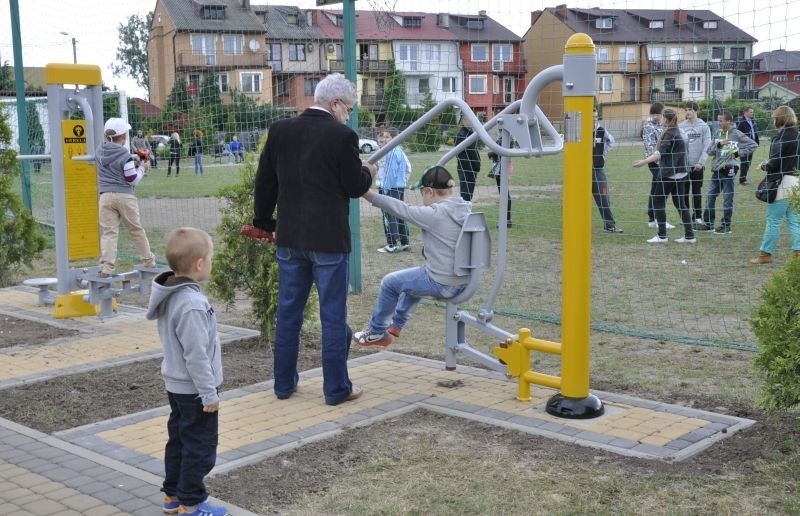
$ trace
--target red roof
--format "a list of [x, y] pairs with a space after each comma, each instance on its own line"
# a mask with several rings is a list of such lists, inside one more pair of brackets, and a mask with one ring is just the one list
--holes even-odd
[[[445, 28], [437, 26], [437, 14], [417, 12], [400, 12], [388, 13], [380, 11], [356, 11], [356, 39], [360, 41], [369, 40], [437, 40], [456, 41], [455, 36]], [[317, 10], [314, 22], [321, 38], [329, 40], [341, 40], [343, 36], [343, 27], [335, 25], [329, 18], [343, 15], [341, 10]], [[421, 18], [421, 26], [415, 28], [403, 27], [402, 22], [403, 17]]]
[[151, 118], [156, 117], [161, 115], [162, 111], [159, 107], [149, 102], [139, 98], [133, 98], [133, 99], [140, 111], [143, 118]]

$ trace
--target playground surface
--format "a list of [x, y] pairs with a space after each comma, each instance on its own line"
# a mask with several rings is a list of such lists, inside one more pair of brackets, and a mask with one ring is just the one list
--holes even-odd
[[[385, 351], [350, 360], [351, 378], [367, 391], [360, 399], [334, 407], [323, 405], [320, 394], [321, 370], [303, 371], [299, 391], [288, 401], [279, 401], [272, 395], [270, 381], [223, 392], [225, 410], [221, 412], [219, 453], [215, 473], [221, 474], [308, 443], [420, 409], [633, 457], [666, 461], [681, 461], [753, 424], [752, 420], [605, 392], [593, 391], [606, 405], [605, 415], [591, 420], [560, 419], [545, 414], [544, 403], [555, 391], [540, 387], [533, 388], [534, 400], [526, 403], [515, 400], [516, 383], [499, 373], [459, 364], [457, 371], [445, 371], [443, 362]], [[48, 435], [0, 418], [0, 498], [11, 507], [11, 514], [151, 514], [161, 498], [158, 490], [163, 466], [160, 456], [163, 448], [167, 407], [161, 407]], [[0, 389], [67, 374], [157, 357], [161, 351], [154, 324], [145, 321], [143, 309], [122, 306], [119, 316], [102, 321], [91, 316], [80, 320], [53, 321], [50, 308], [36, 306], [36, 296], [32, 289], [17, 287], [0, 290], [0, 314], [78, 330], [78, 335], [58, 339], [42, 346], [13, 346], [0, 349]], [[222, 326], [223, 341], [231, 342], [254, 335], [251, 330]], [[244, 510], [231, 506], [232, 514], [249, 514]]]

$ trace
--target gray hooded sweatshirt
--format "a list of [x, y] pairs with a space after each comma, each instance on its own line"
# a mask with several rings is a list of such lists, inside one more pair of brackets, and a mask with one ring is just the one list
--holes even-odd
[[100, 194], [110, 192], [130, 194], [134, 194], [134, 187], [130, 180], [125, 179], [125, 167], [128, 162], [133, 162], [129, 149], [125, 146], [115, 143], [106, 140], [96, 151], [96, 158], [98, 170], [98, 189]]
[[711, 135], [709, 126], [701, 119], [697, 118], [694, 121], [684, 120], [678, 126], [681, 133], [686, 143], [686, 154], [687, 166], [692, 168], [696, 165], [705, 166], [708, 156], [707, 150], [711, 143]]
[[373, 197], [372, 204], [380, 209], [417, 226], [422, 229], [424, 268], [433, 280], [444, 285], [462, 287], [469, 281], [467, 277], [454, 275], [455, 263], [455, 247], [463, 225], [471, 211], [471, 203], [458, 196], [449, 197], [428, 206], [412, 206], [391, 197], [378, 194]]
[[189, 278], [177, 277], [171, 271], [160, 274], [153, 282], [146, 318], [150, 320], [157, 319], [157, 326], [164, 353], [161, 369], [167, 391], [176, 394], [198, 394], [205, 406], [219, 401], [217, 390], [223, 381], [221, 351], [214, 310], [201, 290], [200, 285]]
[[[740, 167], [740, 156], [748, 156], [752, 154], [758, 146], [754, 141], [733, 126], [731, 126], [727, 131], [719, 130], [707, 150], [709, 156], [713, 156], [712, 165], [712, 171], [718, 171], [723, 168], [733, 166]], [[729, 141], [725, 146], [721, 146], [721, 141]]]

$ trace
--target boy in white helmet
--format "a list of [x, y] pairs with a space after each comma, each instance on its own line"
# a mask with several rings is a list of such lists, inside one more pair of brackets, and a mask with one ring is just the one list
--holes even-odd
[[117, 245], [120, 221], [124, 221], [142, 263], [147, 267], [155, 267], [155, 257], [152, 251], [144, 229], [141, 225], [138, 202], [134, 194], [134, 188], [145, 174], [150, 165], [146, 161], [137, 164], [131, 155], [128, 137], [131, 126], [121, 118], [110, 118], [106, 123], [104, 129], [104, 141], [95, 153], [98, 170], [99, 212], [99, 222], [102, 230], [101, 239], [100, 277], [109, 277], [114, 274], [117, 255]]

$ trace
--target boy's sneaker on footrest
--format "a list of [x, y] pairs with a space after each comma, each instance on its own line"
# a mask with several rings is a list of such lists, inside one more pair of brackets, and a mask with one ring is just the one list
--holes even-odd
[[401, 329], [394, 326], [390, 326], [387, 331], [390, 334], [395, 338], [400, 338], [401, 330]]
[[363, 331], [354, 333], [353, 336], [353, 340], [361, 346], [387, 346], [392, 343], [393, 337], [387, 332], [372, 332], [368, 329], [364, 329]]

